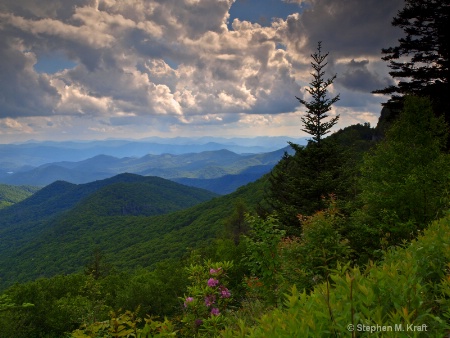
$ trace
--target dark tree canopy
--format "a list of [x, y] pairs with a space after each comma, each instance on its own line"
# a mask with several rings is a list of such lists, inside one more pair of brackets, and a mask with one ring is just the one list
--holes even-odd
[[310, 84], [310, 87], [305, 90], [312, 96], [312, 101], [308, 102], [297, 97], [297, 98], [308, 110], [307, 114], [303, 117], [301, 119], [304, 125], [302, 130], [313, 136], [313, 140], [319, 144], [324, 135], [330, 132], [330, 130], [337, 122], [339, 118], [339, 114], [328, 121], [322, 121], [330, 116], [326, 113], [331, 110], [331, 106], [339, 100], [339, 95], [333, 98], [327, 98], [327, 89], [333, 82], [336, 77], [336, 75], [329, 79], [325, 80], [323, 78], [325, 73], [323, 69], [327, 64], [325, 61], [329, 53], [323, 55], [321, 52], [321, 42], [318, 43], [317, 52], [311, 55], [313, 61], [311, 65], [315, 72], [311, 73], [313, 80]]
[[390, 100], [384, 105], [395, 112], [400, 112], [403, 104], [403, 97], [408, 94], [429, 97], [432, 101], [434, 110], [436, 115], [444, 115], [447, 122], [450, 120], [448, 96], [450, 92], [449, 80], [450, 76], [449, 64], [450, 18], [450, 2], [446, 0], [405, 0], [405, 6], [392, 21], [392, 25], [403, 29], [406, 36], [400, 39], [398, 46], [383, 49], [381, 53], [385, 55], [382, 59], [389, 62], [390, 74], [393, 78], [398, 80], [397, 84], [373, 92], [391, 95]]

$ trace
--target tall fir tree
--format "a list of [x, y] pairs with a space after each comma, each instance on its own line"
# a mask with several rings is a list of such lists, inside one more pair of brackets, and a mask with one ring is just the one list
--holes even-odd
[[402, 109], [404, 95], [414, 95], [431, 98], [434, 112], [438, 116], [443, 115], [448, 124], [450, 120], [450, 104], [448, 98], [450, 87], [450, 2], [446, 0], [405, 0], [405, 6], [392, 21], [392, 25], [403, 29], [406, 36], [400, 39], [398, 46], [382, 49], [382, 53], [385, 55], [382, 59], [389, 62], [390, 74], [394, 79], [398, 80], [397, 84], [373, 92], [392, 96], [384, 105], [392, 111], [396, 117]]
[[321, 48], [321, 41], [318, 44], [317, 52], [311, 55], [313, 61], [311, 65], [315, 72], [311, 73], [313, 80], [310, 84], [310, 87], [305, 90], [312, 96], [312, 101], [308, 102], [300, 98], [296, 97], [308, 110], [305, 116], [301, 118], [304, 125], [303, 131], [311, 135], [314, 142], [320, 143], [324, 136], [329, 133], [331, 128], [336, 124], [339, 118], [339, 114], [328, 121], [322, 121], [330, 116], [327, 114], [331, 109], [332, 105], [339, 100], [339, 95], [338, 95], [331, 99], [327, 97], [328, 87], [332, 84], [336, 77], [336, 74], [331, 78], [324, 80], [323, 76], [325, 75], [324, 69], [327, 64], [326, 60], [328, 53], [322, 55]]
[[303, 126], [302, 130], [313, 136], [306, 148], [290, 142], [290, 146], [296, 151], [294, 155], [285, 154], [283, 158], [273, 170], [269, 178], [270, 187], [268, 197], [268, 201], [278, 215], [281, 222], [286, 228], [288, 235], [299, 235], [302, 231], [297, 215], [310, 215], [326, 206], [326, 199], [329, 194], [336, 194], [340, 197], [345, 189], [342, 170], [344, 159], [341, 148], [336, 142], [323, 138], [339, 120], [339, 115], [335, 116], [328, 120], [332, 105], [339, 100], [339, 95], [328, 99], [328, 89], [332, 84], [336, 76], [326, 80], [324, 79], [327, 54], [322, 54], [320, 41], [316, 53], [312, 54], [313, 79], [307, 91], [312, 96], [312, 101], [308, 102], [296, 97], [308, 110], [305, 116], [301, 118]]

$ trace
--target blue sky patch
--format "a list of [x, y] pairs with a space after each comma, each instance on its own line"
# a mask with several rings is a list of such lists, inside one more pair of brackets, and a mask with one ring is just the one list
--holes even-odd
[[38, 57], [38, 61], [34, 66], [35, 70], [40, 73], [54, 74], [65, 69], [70, 69], [74, 68], [77, 64], [67, 58], [61, 53], [55, 51], [55, 53], [43, 55]]
[[229, 28], [231, 30], [231, 25], [234, 19], [237, 18], [242, 21], [244, 20], [259, 24], [263, 26], [270, 26], [273, 18], [281, 18], [285, 19], [290, 14], [303, 11], [304, 6], [297, 3], [290, 3], [279, 0], [237, 0], [231, 7], [230, 11]]

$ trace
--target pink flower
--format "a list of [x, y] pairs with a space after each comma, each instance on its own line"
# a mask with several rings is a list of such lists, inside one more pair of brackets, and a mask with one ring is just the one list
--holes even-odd
[[184, 307], [187, 307], [189, 303], [193, 302], [194, 298], [192, 297], [187, 297], [184, 303]]
[[218, 308], [212, 308], [211, 311], [211, 315], [217, 316], [221, 313], [220, 312]]
[[222, 269], [220, 266], [218, 269], [215, 269], [211, 268], [210, 270], [210, 274], [212, 275], [220, 273]]
[[229, 298], [231, 295], [230, 291], [226, 288], [225, 287], [221, 289], [221, 298]]
[[218, 285], [219, 281], [217, 279], [211, 278], [210, 278], [207, 283], [208, 286], [210, 287], [214, 287]]

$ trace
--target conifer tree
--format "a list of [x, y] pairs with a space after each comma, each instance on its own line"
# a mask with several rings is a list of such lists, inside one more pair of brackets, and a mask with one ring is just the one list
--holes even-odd
[[329, 53], [323, 55], [321, 51], [321, 42], [318, 43], [317, 52], [311, 55], [313, 61], [311, 65], [315, 72], [311, 73], [313, 80], [310, 84], [310, 87], [305, 90], [312, 96], [312, 102], [307, 102], [301, 98], [296, 97], [308, 110], [307, 114], [303, 117], [301, 119], [304, 125], [303, 131], [313, 136], [312, 140], [320, 144], [320, 143], [324, 135], [328, 134], [330, 130], [337, 122], [339, 118], [339, 114], [328, 121], [322, 121], [330, 116], [327, 113], [331, 110], [331, 106], [339, 100], [339, 94], [333, 98], [327, 98], [328, 87], [331, 85], [336, 77], [336, 75], [329, 79], [325, 80], [323, 79], [324, 73], [324, 67], [328, 64], [325, 61]]
[[339, 94], [333, 98], [328, 98], [328, 88], [337, 76], [324, 80], [324, 68], [327, 64], [326, 60], [328, 53], [322, 54], [320, 41], [316, 53], [311, 55], [312, 59], [313, 77], [310, 87], [306, 89], [312, 98], [311, 103], [296, 97], [308, 110], [305, 116], [301, 118], [303, 125], [302, 130], [313, 136], [306, 148], [290, 142], [291, 147], [295, 150], [295, 155], [286, 154], [276, 167], [272, 170], [269, 180], [269, 187], [268, 202], [276, 212], [288, 235], [299, 235], [301, 229], [298, 218], [298, 214], [311, 215], [315, 212], [324, 208], [328, 204], [325, 200], [329, 194], [337, 194], [339, 199], [344, 195], [345, 187], [342, 170], [344, 163], [344, 157], [340, 146], [336, 142], [323, 138], [339, 120], [339, 115], [333, 117], [327, 121], [332, 105], [339, 100]]
[[402, 109], [404, 95], [415, 95], [423, 97], [429, 97], [432, 101], [434, 113], [438, 115], [443, 115], [448, 124], [450, 120], [450, 106], [448, 98], [450, 91], [450, 2], [439, 0], [405, 0], [405, 6], [392, 21], [392, 25], [403, 29], [406, 36], [400, 39], [398, 46], [382, 49], [384, 55], [383, 60], [388, 61], [391, 69], [390, 75], [399, 82], [384, 89], [375, 90], [373, 93], [392, 95], [390, 99], [384, 105], [397, 115]]

